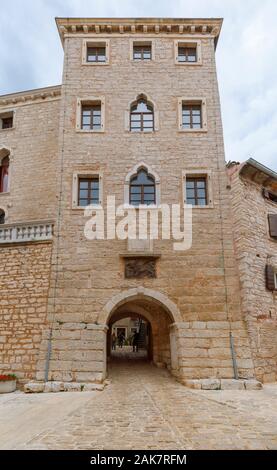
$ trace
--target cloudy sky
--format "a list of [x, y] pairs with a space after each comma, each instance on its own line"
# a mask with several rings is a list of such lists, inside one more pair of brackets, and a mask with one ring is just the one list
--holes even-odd
[[217, 63], [222, 105], [226, 152], [226, 160], [242, 161], [252, 157], [277, 171], [277, 30], [276, 26], [277, 8], [277, 0], [158, 0], [7, 0], [0, 0], [0, 16], [1, 20], [0, 41], [0, 94], [57, 84], [61, 83], [62, 63], [62, 48], [58, 36], [54, 20], [55, 16], [108, 17], [125, 16], [148, 17], [224, 17], [224, 24], [217, 51]]

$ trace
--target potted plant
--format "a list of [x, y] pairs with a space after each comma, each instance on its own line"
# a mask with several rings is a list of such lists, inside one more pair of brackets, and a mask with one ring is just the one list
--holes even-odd
[[3, 393], [10, 393], [15, 391], [16, 389], [16, 382], [17, 378], [16, 375], [12, 374], [2, 375], [0, 373], [0, 394]]

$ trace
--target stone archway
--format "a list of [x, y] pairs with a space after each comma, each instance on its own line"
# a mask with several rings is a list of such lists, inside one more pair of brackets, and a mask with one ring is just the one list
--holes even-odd
[[[153, 342], [153, 361], [156, 365], [167, 367], [174, 375], [178, 376], [179, 368], [179, 347], [177, 333], [177, 324], [182, 321], [180, 312], [178, 308], [168, 297], [161, 293], [144, 287], [138, 287], [120, 293], [113, 297], [104, 307], [98, 318], [98, 323], [104, 326], [107, 331], [110, 321], [114, 315], [117, 315], [126, 311], [143, 315], [151, 323]], [[106, 360], [107, 358], [107, 348], [105, 348], [106, 352]]]

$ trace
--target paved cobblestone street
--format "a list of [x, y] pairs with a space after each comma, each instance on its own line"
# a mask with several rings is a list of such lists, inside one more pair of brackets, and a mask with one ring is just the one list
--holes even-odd
[[[277, 385], [268, 385], [261, 391], [199, 391], [189, 390], [177, 382], [165, 371], [140, 361], [124, 362], [120, 361], [113, 362], [110, 372], [111, 384], [102, 392], [64, 393], [33, 395], [12, 394], [7, 402], [7, 396], [0, 398], [0, 448], [47, 449], [191, 449], [277, 449]], [[21, 427], [23, 435], [14, 438], [13, 433], [16, 428], [16, 419], [20, 420], [20, 408], [26, 401], [24, 413], [25, 430]], [[44, 405], [32, 415], [30, 404]], [[42, 424], [34, 426], [32, 438], [29, 431], [32, 427], [32, 420]], [[6, 426], [6, 420], [13, 423], [14, 428]], [[1, 413], [4, 405], [5, 412]]]

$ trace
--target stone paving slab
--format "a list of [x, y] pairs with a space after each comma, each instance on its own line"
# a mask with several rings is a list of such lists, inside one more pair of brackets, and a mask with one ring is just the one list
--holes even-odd
[[[277, 449], [277, 384], [258, 391], [214, 391], [192, 390], [186, 388], [175, 380], [166, 370], [162, 370], [143, 362], [118, 362], [112, 364], [110, 368], [111, 384], [106, 387], [103, 392], [74, 392], [74, 409], [63, 407], [55, 424], [42, 422], [39, 433], [34, 433], [33, 437], [27, 440], [22, 438], [13, 443], [12, 428], [6, 436], [5, 445], [10, 442], [14, 448], [33, 449], [149, 449], [153, 450], [208, 449]], [[50, 400], [43, 402], [42, 395], [36, 395], [37, 399], [37, 421], [47, 404], [48, 416], [56, 412], [55, 401], [51, 405], [51, 399], [60, 398], [59, 406], [68, 394], [42, 394]], [[16, 398], [11, 397], [10, 418], [16, 419], [18, 409], [24, 406], [24, 398], [19, 405]], [[34, 411], [28, 402], [26, 406], [25, 421], [27, 430], [30, 425], [29, 417]], [[2, 447], [3, 432], [0, 432], [0, 443]], [[5, 418], [1, 418], [0, 423], [5, 426]], [[23, 396], [31, 400], [33, 396]]]

